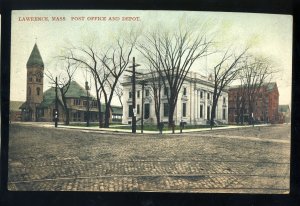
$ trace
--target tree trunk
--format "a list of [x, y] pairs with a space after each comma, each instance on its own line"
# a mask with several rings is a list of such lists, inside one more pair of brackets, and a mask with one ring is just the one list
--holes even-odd
[[62, 89], [60, 89], [62, 98], [63, 105], [65, 116], [66, 116], [65, 125], [69, 125], [69, 111], [66, 101], [65, 95], [62, 91]]
[[108, 103], [106, 106], [105, 113], [105, 117], [104, 126], [105, 128], [109, 128], [110, 114], [110, 106]]
[[214, 125], [214, 121], [216, 112], [217, 100], [216, 101], [214, 98], [211, 112], [211, 116], [210, 123], [211, 129]]
[[160, 101], [157, 101], [156, 99], [155, 104], [155, 111], [157, 123], [157, 129], [159, 127], [160, 121]]
[[65, 108], [65, 114], [66, 116], [65, 125], [69, 125], [70, 122], [69, 117], [69, 109], [67, 108]]
[[170, 103], [169, 108], [168, 123], [168, 127], [171, 128], [172, 128], [172, 127], [174, 124], [174, 118], [173, 118], [175, 107], [172, 103], [171, 105]]
[[103, 126], [103, 117], [101, 109], [101, 102], [99, 97], [97, 94], [97, 102], [98, 112], [98, 116], [99, 128], [102, 128]]

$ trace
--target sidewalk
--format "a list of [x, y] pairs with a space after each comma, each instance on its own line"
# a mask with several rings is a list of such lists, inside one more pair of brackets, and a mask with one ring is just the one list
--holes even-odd
[[[126, 133], [132, 133], [132, 129], [126, 129], [114, 128], [114, 126], [125, 126], [123, 125], [114, 125], [109, 128], [100, 128], [97, 126], [92, 126], [88, 127], [82, 126], [70, 126], [59, 124], [58, 127], [59, 128], [86, 131], [97, 132]], [[18, 124], [37, 126], [39, 127], [54, 128], [54, 123], [50, 122], [14, 122]], [[253, 127], [253, 125], [246, 125], [242, 126], [232, 125], [228, 125], [230, 126], [218, 127], [213, 127], [212, 130], [225, 130], [241, 128], [246, 128]], [[195, 129], [184, 129], [183, 128], [182, 133], [189, 133], [205, 131], [211, 131], [211, 128], [197, 128]], [[159, 134], [159, 131], [150, 131], [144, 130], [143, 133], [150, 134]], [[269, 126], [272, 124], [262, 124], [258, 125], [254, 125], [254, 127], [260, 127]], [[167, 131], [163, 131], [163, 134], [171, 134], [173, 130], [169, 130]], [[136, 129], [136, 134], [140, 134], [141, 130]], [[180, 134], [180, 130], [175, 130], [175, 134]]]

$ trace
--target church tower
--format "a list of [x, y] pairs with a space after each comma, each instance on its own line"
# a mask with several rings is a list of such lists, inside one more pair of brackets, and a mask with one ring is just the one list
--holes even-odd
[[43, 84], [44, 68], [44, 64], [38, 48], [36, 42], [35, 44], [26, 65], [27, 69], [27, 85], [26, 102], [29, 107], [31, 110], [31, 121], [37, 121], [38, 110], [37, 108], [39, 105], [43, 100]]

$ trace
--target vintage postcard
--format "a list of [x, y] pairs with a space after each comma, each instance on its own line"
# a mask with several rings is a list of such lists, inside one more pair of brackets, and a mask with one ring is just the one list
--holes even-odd
[[231, 193], [287, 194], [290, 190], [291, 105], [292, 53], [292, 33], [293, 17], [288, 15], [270, 14], [182, 11], [95, 10], [14, 10], [11, 17], [11, 68], [8, 171], [8, 191], [67, 191], [144, 192]]

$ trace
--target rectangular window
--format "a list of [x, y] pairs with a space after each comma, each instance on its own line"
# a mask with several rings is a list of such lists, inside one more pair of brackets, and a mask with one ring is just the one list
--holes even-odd
[[226, 104], [226, 99], [227, 98], [223, 97], [223, 104]]
[[140, 98], [140, 90], [138, 90], [137, 93], [137, 98]]
[[203, 96], [203, 91], [201, 91], [200, 93], [200, 97], [202, 100]]
[[137, 104], [137, 114], [140, 114], [140, 106], [141, 105]]
[[128, 112], [130, 118], [131, 117], [133, 116], [133, 106], [131, 105], [129, 105], [128, 110], [129, 108]]
[[149, 94], [149, 89], [146, 89], [145, 92], [145, 94], [148, 98]]
[[223, 120], [226, 120], [226, 111], [227, 110], [223, 109]]
[[80, 103], [80, 99], [73, 99], [73, 105], [80, 105], [81, 101]]
[[200, 118], [203, 118], [203, 105], [200, 105]]
[[182, 108], [182, 116], [185, 117], [186, 117], [186, 103], [183, 103]]
[[207, 109], [207, 120], [210, 120], [210, 106], [208, 106]]
[[166, 118], [169, 114], [169, 104], [168, 103], [164, 103], [164, 115]]
[[144, 119], [148, 119], [150, 116], [150, 104], [148, 103], [144, 105], [145, 109]]
[[187, 93], [187, 89], [185, 88], [183, 88], [183, 95], [185, 95], [186, 97]]
[[132, 98], [132, 92], [129, 92], [129, 98]]
[[80, 112], [77, 112], [73, 113], [73, 121], [81, 121], [81, 113]]
[[207, 98], [209, 101], [210, 97], [210, 93], [207, 93]]

